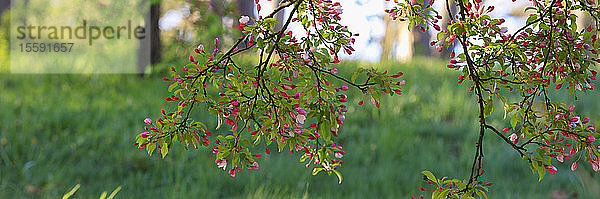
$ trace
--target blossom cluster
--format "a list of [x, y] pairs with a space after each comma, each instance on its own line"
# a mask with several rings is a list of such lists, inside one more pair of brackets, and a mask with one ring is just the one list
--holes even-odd
[[[401, 88], [405, 83], [401, 72], [390, 74], [372, 68], [357, 70], [351, 79], [345, 76], [338, 67], [340, 53], [352, 54], [355, 34], [338, 22], [343, 10], [339, 2], [325, 0], [297, 1], [283, 1], [280, 6], [291, 10], [291, 15], [284, 21], [282, 30], [274, 30], [274, 24], [278, 22], [269, 15], [255, 19], [245, 16], [239, 17], [241, 36], [229, 50], [223, 50], [217, 37], [210, 48], [200, 44], [195, 50], [195, 54], [189, 57], [189, 64], [180, 68], [171, 67], [171, 75], [162, 79], [170, 84], [166, 101], [177, 105], [177, 111], [163, 111], [163, 117], [153, 122], [149, 119], [145, 120], [147, 130], [139, 135], [134, 145], [151, 153], [156, 149], [164, 156], [175, 142], [183, 142], [185, 147], [207, 146], [215, 156], [215, 164], [233, 177], [243, 169], [257, 170], [263, 153], [269, 155], [274, 144], [279, 152], [302, 153], [301, 159], [308, 167], [313, 165], [313, 175], [323, 171], [329, 174], [335, 173], [341, 181], [341, 173], [337, 170], [344, 162], [345, 152], [341, 146], [335, 143], [348, 112], [349, 100], [347, 94], [352, 88], [360, 91], [363, 97], [379, 107], [381, 93], [392, 95], [401, 94]], [[202, 103], [217, 118], [218, 128], [225, 128], [226, 133], [219, 133], [210, 140], [211, 134], [203, 123], [190, 119], [190, 113]], [[258, 61], [250, 65], [237, 63], [235, 55], [250, 51], [259, 57]], [[293, 22], [304, 28], [305, 34], [294, 33], [286, 28]], [[283, 12], [283, 8], [275, 11]]]
[[[458, 79], [458, 84], [469, 84], [477, 99], [480, 110], [480, 132], [470, 177], [461, 189], [438, 186], [433, 193], [445, 193], [440, 198], [459, 196], [464, 193], [475, 194], [479, 188], [471, 186], [479, 180], [483, 150], [481, 146], [483, 138], [488, 132], [498, 136], [519, 153], [525, 162], [529, 163], [533, 172], [543, 178], [545, 173], [554, 174], [557, 170], [552, 161], [564, 162], [575, 157], [571, 164], [572, 171], [576, 169], [579, 162], [588, 161], [594, 171], [598, 171], [600, 151], [596, 137], [600, 136], [589, 118], [580, 116], [575, 110], [575, 106], [568, 106], [552, 98], [563, 90], [576, 99], [578, 95], [594, 89], [597, 73], [594, 69], [600, 62], [598, 55], [600, 44], [598, 37], [598, 29], [599, 5], [592, 1], [531, 1], [526, 24], [511, 31], [505, 25], [506, 19], [492, 17], [495, 7], [478, 0], [473, 1], [458, 1], [456, 5], [447, 4], [441, 9], [458, 11], [444, 16], [438, 15], [438, 11], [431, 8], [433, 1], [395, 1], [398, 6], [386, 11], [393, 19], [404, 20], [423, 31], [433, 27], [437, 40], [429, 43], [440, 52], [449, 51], [450, 60], [446, 67], [461, 73]], [[500, 130], [488, 123], [489, 117], [493, 112], [495, 103], [501, 103], [504, 108], [504, 121], [510, 121], [510, 125]], [[593, 16], [592, 24], [584, 27], [577, 27], [578, 19], [575, 12], [582, 12]], [[446, 24], [441, 24], [442, 18], [446, 18]]]

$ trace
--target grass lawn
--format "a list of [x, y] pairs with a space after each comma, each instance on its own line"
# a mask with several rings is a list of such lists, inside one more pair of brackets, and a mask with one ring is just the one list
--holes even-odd
[[[96, 198], [104, 191], [111, 191], [118, 186], [123, 186], [117, 198], [384, 198], [406, 198], [424, 193], [418, 190], [422, 185], [420, 172], [427, 169], [439, 176], [444, 175], [461, 178], [468, 177], [477, 129], [477, 110], [473, 96], [465, 85], [457, 85], [455, 72], [446, 70], [442, 62], [419, 61], [409, 64], [389, 64], [390, 71], [404, 71], [407, 83], [402, 96], [384, 99], [380, 110], [371, 105], [357, 106], [358, 98], [353, 98], [345, 123], [341, 130], [339, 140], [347, 153], [344, 158], [343, 183], [338, 185], [335, 175], [311, 176], [311, 170], [300, 163], [298, 154], [279, 153], [263, 156], [259, 171], [244, 171], [235, 179], [215, 167], [213, 155], [206, 149], [187, 151], [180, 145], [176, 145], [166, 158], [151, 157], [130, 145], [143, 125], [142, 120], [147, 117], [157, 118], [167, 92], [167, 87], [158, 75], [142, 79], [132, 75], [22, 75], [0, 74], [0, 198], [59, 198], [77, 184], [82, 184], [75, 198]], [[487, 134], [485, 141], [484, 179], [494, 182], [489, 198], [546, 198], [560, 194], [576, 194], [582, 198], [592, 198], [600, 195], [600, 177], [586, 164], [576, 172], [569, 172], [570, 159], [563, 165], [559, 165], [557, 175], [548, 175], [540, 182], [522, 162], [519, 156], [493, 134]], [[591, 114], [592, 119], [600, 118], [599, 92], [595, 90], [576, 102], [579, 109]], [[210, 127], [216, 127], [214, 119], [199, 106], [193, 118], [203, 121]], [[505, 126], [509, 121], [502, 121], [503, 108], [499, 105], [491, 119], [493, 125]], [[355, 62], [345, 62], [342, 72], [347, 74], [355, 67], [368, 65]]]

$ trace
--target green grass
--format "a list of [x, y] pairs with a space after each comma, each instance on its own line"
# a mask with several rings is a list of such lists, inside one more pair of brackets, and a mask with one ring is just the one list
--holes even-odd
[[[216, 168], [212, 154], [206, 150], [188, 151], [177, 145], [165, 159], [150, 156], [130, 145], [143, 126], [142, 120], [147, 117], [156, 118], [165, 105], [162, 100], [167, 93], [166, 86], [157, 75], [143, 80], [131, 75], [20, 75], [0, 74], [0, 198], [58, 198], [70, 190], [76, 184], [82, 184], [75, 198], [96, 198], [104, 191], [111, 191], [120, 186], [124, 187], [116, 197], [121, 198], [402, 198], [423, 193], [418, 190], [422, 185], [419, 172], [430, 169], [437, 175], [449, 175], [460, 178], [468, 177], [473, 154], [477, 114], [476, 104], [466, 86], [456, 86], [456, 74], [445, 69], [442, 63], [422, 61], [406, 65], [392, 64], [386, 67], [393, 71], [402, 70], [406, 75], [407, 85], [402, 96], [384, 99], [380, 110], [369, 104], [357, 106], [359, 99], [354, 98], [339, 138], [346, 152], [343, 169], [344, 181], [339, 185], [335, 176], [320, 175], [310, 176], [311, 170], [300, 163], [297, 154], [279, 153], [264, 156], [258, 172], [245, 171], [235, 178]], [[583, 198], [597, 197], [600, 187], [597, 182], [600, 178], [586, 165], [576, 173], [570, 172], [566, 165], [561, 165], [556, 175], [546, 177], [540, 182], [521, 161], [517, 154], [491, 133], [485, 139], [485, 179], [494, 182], [489, 198], [548, 198], [554, 190], [574, 193]], [[578, 107], [600, 119], [598, 93], [595, 89], [590, 95], [577, 100]], [[216, 126], [214, 118], [199, 108], [193, 117], [212, 127]], [[493, 124], [503, 126], [501, 107], [497, 107], [498, 112], [492, 118]], [[368, 66], [360, 63], [350, 62], [341, 67], [346, 74], [357, 65]]]

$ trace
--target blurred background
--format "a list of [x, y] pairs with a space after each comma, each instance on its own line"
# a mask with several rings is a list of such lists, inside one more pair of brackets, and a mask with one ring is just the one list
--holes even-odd
[[[98, 15], [125, 16], [129, 10], [100, 9], [119, 1], [115, 0], [84, 1], [78, 4], [58, 0], [48, 1], [63, 7], [50, 6], [42, 1], [29, 0], [19, 1], [19, 8], [11, 7], [11, 1], [0, 0], [0, 198], [59, 198], [77, 184], [82, 186], [74, 196], [78, 198], [94, 198], [121, 185], [117, 198], [401, 198], [430, 193], [418, 191], [423, 186], [420, 171], [430, 170], [436, 174], [459, 178], [467, 177], [470, 171], [477, 128], [477, 107], [467, 85], [457, 85], [457, 72], [445, 69], [447, 51], [440, 53], [429, 47], [430, 32], [408, 32], [406, 24], [391, 21], [381, 14], [388, 5], [381, 1], [353, 0], [343, 1], [345, 22], [351, 31], [359, 33], [356, 56], [346, 56], [340, 67], [340, 73], [350, 75], [359, 67], [375, 67], [387, 70], [404, 72], [407, 83], [401, 96], [385, 98], [380, 109], [368, 105], [358, 106], [357, 92], [350, 93], [352, 104], [338, 139], [346, 152], [343, 169], [344, 181], [339, 185], [335, 176], [320, 175], [312, 177], [310, 168], [305, 168], [296, 154], [279, 153], [263, 156], [259, 171], [244, 171], [234, 179], [216, 167], [213, 155], [206, 149], [188, 151], [177, 145], [165, 159], [148, 155], [130, 144], [142, 129], [144, 117], [158, 118], [161, 108], [170, 108], [163, 100], [167, 93], [167, 85], [161, 81], [170, 66], [182, 66], [200, 43], [209, 44], [217, 36], [227, 47], [239, 36], [236, 24], [240, 15], [256, 16], [265, 14], [276, 1], [261, 1], [264, 11], [257, 13], [251, 0], [143, 0], [135, 12], [148, 14], [144, 24], [153, 36], [149, 44], [117, 46], [135, 58], [141, 49], [150, 49], [151, 58], [129, 63], [140, 69], [131, 74], [11, 74], [10, 36], [11, 16], [20, 16], [10, 11], [22, 9], [34, 10], [41, 13], [72, 12], [79, 7], [98, 8]], [[572, 160], [558, 166], [557, 175], [547, 176], [540, 182], [516, 153], [495, 136], [485, 136], [485, 180], [493, 182], [490, 198], [594, 198], [600, 195], [600, 177], [586, 164], [573, 173], [568, 168]], [[575, 101], [565, 93], [559, 93], [553, 98], [576, 104], [582, 115], [600, 119], [599, 94], [595, 89]], [[522, 23], [521, 3], [503, 4], [489, 0], [497, 6], [497, 15], [511, 19], [507, 25], [510, 31]], [[193, 117], [215, 128], [215, 118], [199, 106]], [[502, 107], [498, 106], [490, 121], [498, 127], [508, 126], [508, 121], [502, 121]], [[108, 59], [124, 52], [111, 50], [97, 60]], [[253, 55], [241, 55], [242, 62], [253, 63]]]

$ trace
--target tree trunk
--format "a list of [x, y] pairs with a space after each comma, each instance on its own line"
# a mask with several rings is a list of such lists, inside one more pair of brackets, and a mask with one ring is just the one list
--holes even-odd
[[[283, 26], [284, 20], [285, 11], [283, 10], [281, 10], [274, 16], [275, 18], [279, 23], [275, 24], [274, 29], [275, 31], [279, 31], [281, 30]], [[274, 5], [273, 4], [273, 9], [277, 9], [279, 6], [282, 0], [275, 0], [277, 1], [272, 1]]]
[[[149, 13], [149, 17], [146, 17], [145, 22], [145, 30], [149, 31], [150, 42], [146, 42], [140, 41], [140, 46], [138, 50], [138, 75], [143, 78], [145, 70], [148, 65], [152, 65], [158, 63], [161, 58], [161, 51], [160, 32], [158, 23], [160, 18], [160, 3], [155, 3], [150, 5]], [[148, 57], [144, 56], [147, 49], [150, 49], [150, 56], [148, 61]]]
[[[252, 0], [237, 0], [238, 11], [241, 17], [242, 16], [247, 16], [251, 19], [248, 24], [253, 24], [253, 20], [256, 20], [257, 18], [255, 14], [255, 8], [256, 6]], [[239, 48], [243, 48], [247, 46], [247, 43], [243, 42], [238, 45]], [[238, 20], [234, 20], [234, 24], [235, 24], [237, 28], [239, 26], [239, 22]]]
[[151, 26], [150, 24], [151, 32], [151, 64], [157, 64], [161, 59], [161, 48], [162, 50], [160, 36], [159, 21], [161, 12], [160, 3], [156, 3], [152, 5], [151, 4], [150, 13], [150, 20]]
[[409, 61], [412, 57], [414, 52], [413, 44], [414, 42], [413, 35], [408, 29], [408, 22], [402, 22], [395, 20], [390, 19], [388, 15], [384, 15], [383, 18], [386, 24], [386, 28], [384, 36], [381, 41], [381, 54], [380, 61], [389, 61], [393, 58], [398, 61], [403, 62]]
[[389, 16], [385, 15], [384, 14], [383, 19], [385, 23], [385, 32], [383, 37], [382, 37], [380, 45], [381, 45], [381, 51], [380, 62], [383, 62], [390, 61], [392, 57], [391, 58], [391, 53], [395, 44], [398, 33], [398, 27], [393, 25], [394, 22], [390, 18]]
[[252, 0], [237, 0], [238, 10], [240, 14], [240, 15], [244, 16], [244, 15], [249, 17], [253, 19], [256, 19], [255, 10], [255, 6], [256, 6]]
[[[9, 8], [10, 6], [10, 2], [12, 1], [8, 0], [1, 0], [0, 3], [0, 18], [1, 20], [2, 16], [5, 10]], [[1, 21], [0, 19], [0, 24], [1, 22]]]
[[[210, 0], [210, 4], [211, 10], [215, 13], [221, 18], [223, 18], [224, 17], [222, 1], [218, 0]], [[197, 5], [197, 9], [198, 8], [201, 6]], [[198, 2], [201, 3], [201, 2], [202, 1]]]

